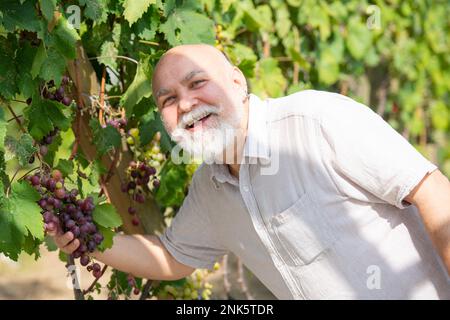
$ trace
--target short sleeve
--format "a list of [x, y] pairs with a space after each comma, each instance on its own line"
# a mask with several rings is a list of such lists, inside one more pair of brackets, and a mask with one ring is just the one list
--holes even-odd
[[343, 175], [371, 193], [390, 204], [402, 209], [412, 205], [403, 200], [428, 172], [434, 171], [437, 167], [420, 153], [400, 134], [376, 113], [368, 107], [349, 98], [338, 94], [331, 94], [329, 99], [325, 102], [327, 110], [321, 120], [321, 130], [324, 137], [323, 141], [328, 144], [331, 154], [333, 167], [339, 174]]
[[165, 247], [176, 260], [186, 265], [196, 268], [203, 268], [212, 269], [214, 265], [221, 257], [227, 253], [227, 250], [221, 246], [206, 211], [201, 205], [199, 200], [201, 196], [196, 187], [195, 174], [189, 190], [189, 191], [181, 207], [169, 226], [159, 238]]

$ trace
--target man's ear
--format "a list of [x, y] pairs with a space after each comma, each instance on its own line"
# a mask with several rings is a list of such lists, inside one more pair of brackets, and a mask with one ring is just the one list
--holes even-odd
[[245, 77], [241, 70], [236, 66], [233, 66], [232, 78], [233, 84], [240, 88], [245, 88], [243, 89], [247, 90], [247, 82]]

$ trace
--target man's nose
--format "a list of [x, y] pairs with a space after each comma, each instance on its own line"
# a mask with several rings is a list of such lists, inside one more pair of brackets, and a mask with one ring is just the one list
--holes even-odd
[[194, 108], [197, 103], [197, 99], [194, 98], [189, 96], [183, 96], [185, 97], [181, 97], [179, 101], [179, 108], [181, 113], [184, 113], [189, 112]]

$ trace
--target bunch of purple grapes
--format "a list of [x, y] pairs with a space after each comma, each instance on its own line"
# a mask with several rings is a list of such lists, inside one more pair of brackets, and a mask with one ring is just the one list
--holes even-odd
[[39, 153], [43, 156], [45, 156], [48, 152], [48, 145], [50, 145], [53, 141], [55, 137], [59, 132], [59, 128], [55, 127], [54, 129], [45, 136], [42, 139], [39, 143], [40, 145], [39, 149]]
[[[81, 266], [87, 266], [90, 262], [89, 253], [93, 253], [103, 240], [103, 236], [98, 230], [94, 223], [92, 214], [95, 207], [92, 196], [85, 199], [78, 199], [78, 189], [73, 189], [69, 192], [64, 186], [64, 180], [59, 170], [53, 170], [51, 174], [47, 173], [37, 173], [26, 178], [36, 190], [40, 193], [41, 197], [38, 203], [42, 209], [43, 219], [46, 224], [53, 222], [57, 225], [61, 226], [63, 232], [71, 231], [76, 239], [80, 240], [80, 245], [72, 254], [74, 259], [80, 259]], [[101, 276], [101, 272], [99, 264], [95, 263], [87, 269], [93, 272], [93, 275], [97, 278]]]
[[43, 91], [43, 96], [44, 98], [52, 100], [57, 101], [67, 106], [71, 104], [72, 100], [69, 96], [65, 96], [65, 87], [69, 84], [70, 80], [68, 76], [63, 76], [62, 79], [61, 86], [58, 88], [55, 87], [54, 82], [53, 80], [49, 81]]
[[121, 129], [125, 129], [127, 124], [127, 120], [125, 118], [121, 118], [119, 119], [115, 119], [109, 120], [107, 121], [107, 125], [110, 125], [119, 130]]
[[[129, 164], [129, 180], [127, 183], [123, 183], [121, 187], [122, 192], [130, 194], [133, 200], [139, 203], [145, 203], [145, 197], [142, 191], [152, 178], [154, 187], [159, 187], [159, 181], [156, 177], [156, 169], [142, 162], [138, 163], [135, 161], [131, 161]], [[129, 213], [134, 216], [132, 220], [132, 225], [139, 225], [139, 220], [136, 214], [137, 212], [136, 208], [131, 206], [127, 209]]]

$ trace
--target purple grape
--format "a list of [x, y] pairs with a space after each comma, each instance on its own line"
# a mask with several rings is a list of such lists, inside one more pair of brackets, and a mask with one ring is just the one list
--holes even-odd
[[71, 228], [71, 232], [73, 233], [75, 238], [79, 238], [81, 233], [80, 228], [77, 226], [73, 226], [75, 227]]
[[46, 223], [48, 223], [52, 221], [53, 213], [48, 211], [45, 211], [43, 215], [44, 221]]
[[160, 186], [160, 181], [158, 179], [154, 179], [156, 180], [153, 180], [153, 185], [156, 189], [157, 188]]
[[82, 254], [78, 249], [76, 250], [72, 253], [73, 258], [76, 259], [80, 258]]
[[45, 144], [49, 145], [50, 144], [53, 142], [53, 136], [49, 136], [51, 135], [47, 136], [46, 136], [44, 140]]
[[82, 255], [80, 258], [80, 264], [83, 266], [87, 266], [89, 264], [90, 260], [89, 256], [87, 255]]
[[101, 267], [98, 263], [94, 263], [92, 266], [93, 271], [101, 271]]
[[131, 214], [135, 214], [137, 210], [135, 210], [137, 209], [133, 207], [129, 207], [128, 210], [129, 213]]
[[99, 233], [95, 233], [93, 237], [94, 242], [98, 245], [102, 243], [100, 242], [102, 242], [104, 238], [103, 235], [102, 235]]
[[95, 251], [96, 247], [96, 243], [93, 241], [89, 241], [87, 245], [88, 249], [89, 252], [92, 253]]
[[44, 145], [41, 145], [39, 149], [39, 153], [43, 156], [47, 155], [48, 151], [48, 147]]
[[75, 221], [74, 221], [70, 219], [69, 221], [68, 219], [65, 223], [66, 228], [70, 229], [74, 227], [76, 225]]
[[40, 199], [38, 202], [39, 206], [43, 209], [45, 209], [47, 205], [47, 201], [44, 199]]
[[32, 185], [36, 186], [40, 184], [40, 178], [38, 176], [34, 175], [35, 176], [32, 176], [30, 180]]

